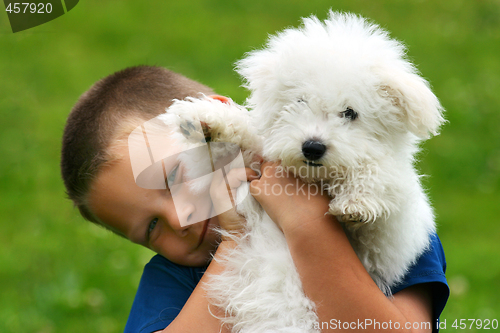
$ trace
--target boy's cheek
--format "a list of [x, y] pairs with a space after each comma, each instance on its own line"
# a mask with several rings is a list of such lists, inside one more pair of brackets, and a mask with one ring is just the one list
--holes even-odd
[[[203, 243], [199, 248], [194, 251], [192, 250], [194, 242], [190, 242], [185, 239], [170, 240], [167, 242], [153, 242], [148, 248], [156, 253], [177, 264], [192, 267], [201, 267], [206, 265], [217, 248], [220, 241], [220, 235], [212, 228], [206, 232], [207, 234]], [[218, 228], [218, 222], [212, 224]]]

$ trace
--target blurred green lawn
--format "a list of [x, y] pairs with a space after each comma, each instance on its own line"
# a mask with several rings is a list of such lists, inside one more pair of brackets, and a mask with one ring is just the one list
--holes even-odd
[[67, 114], [81, 93], [97, 80], [117, 70], [140, 64], [161, 65], [180, 72], [242, 102], [247, 95], [233, 69], [233, 63], [247, 52], [262, 45], [270, 33], [298, 24], [300, 17], [313, 14], [325, 19], [328, 9], [353, 11], [372, 18], [409, 46], [409, 54], [431, 83], [446, 109], [449, 122], [443, 129], [441, 135], [424, 144], [418, 167], [430, 177], [424, 179], [438, 216], [439, 233], [447, 255], [448, 267], [447, 275], [453, 292], [441, 319], [446, 320], [448, 331], [455, 319], [500, 319], [500, 109], [500, 0], [388, 0], [384, 1], [264, 0], [105, 1], [82, 0], [72, 11], [49, 23], [15, 34], [11, 32], [5, 11], [0, 14], [0, 284], [0, 332], [122, 332], [143, 266], [153, 254], [84, 221], [66, 198], [59, 173], [60, 141]]

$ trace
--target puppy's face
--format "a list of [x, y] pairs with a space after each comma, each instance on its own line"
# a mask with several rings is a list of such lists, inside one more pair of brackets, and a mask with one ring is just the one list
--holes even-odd
[[295, 168], [297, 174], [306, 179], [324, 179], [336, 169], [357, 168], [374, 163], [387, 156], [398, 156], [411, 158], [416, 140], [435, 134], [443, 121], [441, 105], [430, 89], [428, 83], [418, 75], [415, 67], [404, 58], [405, 48], [377, 26], [367, 22], [362, 18], [350, 14], [330, 13], [329, 18], [323, 22], [313, 17], [304, 20], [304, 26], [298, 29], [288, 29], [270, 38], [266, 48], [252, 52], [238, 63], [238, 71], [245, 79], [251, 94], [249, 101], [257, 125], [265, 139], [263, 157], [272, 160], [281, 160], [283, 165]]
[[399, 109], [386, 94], [377, 79], [366, 73], [346, 73], [336, 78], [331, 77], [323, 84], [317, 85], [322, 79], [309, 72], [310, 78], [301, 79], [296, 86], [288, 86], [277, 94], [283, 98], [274, 102], [274, 109], [266, 109], [261, 118], [263, 124], [270, 125], [261, 127], [265, 138], [264, 155], [266, 159], [281, 160], [284, 166], [292, 167], [295, 173], [306, 179], [312, 180], [328, 178], [332, 171], [349, 168], [358, 168], [393, 153], [395, 141], [404, 136], [406, 132], [402, 124]]

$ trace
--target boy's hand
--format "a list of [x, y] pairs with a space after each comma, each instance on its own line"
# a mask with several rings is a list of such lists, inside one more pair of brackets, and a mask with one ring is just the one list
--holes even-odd
[[267, 162], [262, 165], [261, 170], [262, 176], [257, 180], [253, 180], [250, 185], [250, 192], [261, 205], [274, 222], [280, 227], [282, 231], [288, 230], [289, 231], [306, 227], [309, 224], [320, 218], [325, 218], [325, 214], [328, 210], [328, 206], [330, 199], [322, 190], [319, 184], [308, 184], [278, 168], [279, 164]]
[[225, 230], [236, 234], [244, 229], [246, 221], [244, 217], [237, 213], [235, 209], [235, 191], [243, 182], [252, 180], [257, 178], [257, 173], [253, 170], [249, 168], [237, 168], [229, 171], [224, 179], [222, 173], [215, 173], [210, 188], [210, 193], [216, 214], [218, 215], [219, 225]]

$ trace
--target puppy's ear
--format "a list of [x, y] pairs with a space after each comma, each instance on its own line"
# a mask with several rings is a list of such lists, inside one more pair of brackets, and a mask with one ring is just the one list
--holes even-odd
[[428, 82], [417, 74], [413, 69], [410, 71], [401, 71], [388, 70], [381, 72], [382, 80], [382, 84], [380, 88], [380, 93], [385, 97], [390, 99], [394, 105], [401, 109], [402, 113], [403, 121], [409, 131], [423, 139], [429, 138], [432, 135], [437, 135], [439, 128], [445, 121], [442, 114], [444, 110], [441, 105], [438, 99], [431, 90]]

